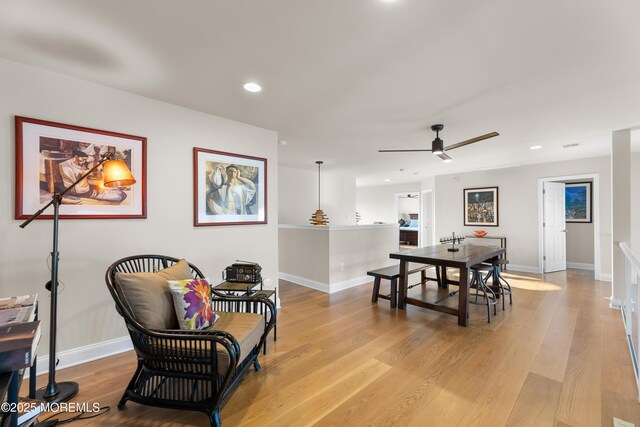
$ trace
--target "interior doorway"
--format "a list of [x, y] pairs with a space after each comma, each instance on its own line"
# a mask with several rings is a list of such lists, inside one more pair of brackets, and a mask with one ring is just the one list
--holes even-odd
[[417, 247], [420, 241], [421, 231], [420, 221], [421, 201], [419, 192], [409, 192], [405, 193], [396, 193], [397, 219], [399, 226], [399, 241], [400, 247]]
[[[538, 179], [538, 212], [539, 272], [544, 273], [559, 271], [569, 268], [575, 268], [593, 270], [595, 280], [602, 280], [601, 272], [599, 206], [599, 174], [586, 174], [543, 178]], [[588, 218], [576, 220], [575, 216], [574, 195], [570, 188], [583, 187], [586, 198], [583, 204], [588, 207]]]

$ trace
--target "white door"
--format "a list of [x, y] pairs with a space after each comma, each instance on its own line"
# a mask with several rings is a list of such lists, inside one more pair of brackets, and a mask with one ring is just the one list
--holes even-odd
[[433, 213], [432, 204], [432, 190], [424, 190], [421, 194], [421, 205], [422, 207], [420, 215], [420, 224], [421, 228], [420, 239], [420, 246], [423, 247], [432, 245], [433, 240], [432, 211]]
[[543, 205], [544, 255], [543, 264], [545, 273], [566, 270], [566, 234], [565, 211], [565, 183], [543, 182]]

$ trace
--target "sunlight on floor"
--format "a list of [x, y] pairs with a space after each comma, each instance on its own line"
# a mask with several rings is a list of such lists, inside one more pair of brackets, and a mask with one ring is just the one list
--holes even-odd
[[551, 283], [543, 281], [539, 278], [535, 278], [524, 276], [505, 274], [503, 273], [504, 278], [507, 280], [512, 287], [525, 290], [537, 291], [554, 292], [561, 291], [562, 287], [558, 285]]

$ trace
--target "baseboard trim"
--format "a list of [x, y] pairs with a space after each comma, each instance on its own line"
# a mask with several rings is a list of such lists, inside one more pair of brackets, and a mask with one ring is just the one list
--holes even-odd
[[594, 270], [594, 264], [580, 263], [570, 262], [566, 262], [567, 268], [577, 269], [590, 270]]
[[[85, 346], [63, 351], [57, 353], [57, 357], [59, 361], [56, 371], [77, 365], [100, 359], [122, 353], [133, 349], [132, 343], [129, 336], [122, 337]], [[45, 355], [37, 358], [37, 364], [36, 375], [40, 375], [48, 372], [49, 360], [49, 355]], [[29, 370], [25, 370], [25, 378], [29, 377]]]
[[599, 277], [595, 277], [595, 280], [611, 282], [612, 280], [612, 275], [610, 274], [600, 274]]
[[508, 264], [507, 267], [507, 273], [510, 271], [524, 272], [531, 273], [540, 273], [540, 271], [538, 267], [534, 267], [530, 266], [513, 264]]
[[611, 297], [613, 298], [610, 299], [610, 305], [609, 303], [610, 308], [615, 309], [620, 309], [622, 306], [622, 302], [620, 299]]
[[346, 289], [374, 281], [371, 276], [364, 275], [366, 276], [362, 276], [355, 278], [340, 282], [330, 285], [330, 293], [341, 291]]
[[372, 281], [372, 278], [366, 275], [333, 284], [329, 284], [302, 277], [297, 276], [286, 273], [278, 272], [278, 278], [287, 281], [313, 289], [327, 293], [333, 293], [364, 284]]
[[287, 281], [326, 293], [330, 293], [330, 287], [328, 284], [297, 276], [286, 273], [278, 272], [278, 278]]

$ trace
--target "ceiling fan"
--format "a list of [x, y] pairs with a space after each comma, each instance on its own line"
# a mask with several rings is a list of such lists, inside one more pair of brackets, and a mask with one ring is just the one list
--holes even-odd
[[443, 124], [436, 124], [431, 126], [432, 131], [436, 132], [436, 137], [432, 142], [432, 149], [406, 149], [384, 150], [379, 150], [379, 152], [431, 152], [447, 162], [452, 161], [451, 157], [446, 154], [446, 151], [461, 147], [480, 141], [494, 137], [499, 135], [498, 131], [479, 136], [445, 147], [443, 145], [443, 140], [439, 138], [439, 132], [443, 130], [444, 126]]

